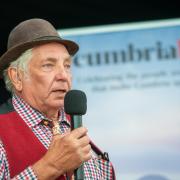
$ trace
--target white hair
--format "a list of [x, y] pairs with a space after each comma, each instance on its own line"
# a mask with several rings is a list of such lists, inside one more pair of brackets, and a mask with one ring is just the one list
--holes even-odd
[[[27, 74], [28, 74], [28, 64], [30, 61], [32, 57], [32, 49], [29, 49], [27, 50], [19, 56], [16, 60], [11, 62], [9, 66], [10, 67], [11, 67], [15, 68], [20, 69]], [[13, 91], [13, 85], [8, 75], [8, 68], [4, 70], [3, 74], [6, 87], [6, 89], [12, 93]]]

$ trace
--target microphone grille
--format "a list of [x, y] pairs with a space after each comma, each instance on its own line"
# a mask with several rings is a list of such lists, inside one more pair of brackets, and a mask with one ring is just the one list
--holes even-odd
[[68, 114], [73, 115], [84, 115], [86, 113], [87, 107], [87, 100], [86, 95], [83, 91], [77, 90], [71, 90], [67, 92], [65, 96], [64, 103], [65, 112]]

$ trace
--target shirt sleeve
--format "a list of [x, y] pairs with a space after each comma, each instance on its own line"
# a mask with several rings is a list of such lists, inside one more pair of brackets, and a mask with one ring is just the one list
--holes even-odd
[[14, 180], [28, 180], [26, 179], [33, 180], [37, 180], [38, 179], [33, 170], [31, 167], [29, 167], [27, 168], [19, 174], [13, 178], [11, 179]]
[[[0, 179], [6, 180], [10, 180], [10, 176], [9, 165], [7, 159], [6, 153], [2, 143], [0, 139]], [[37, 176], [35, 174], [32, 168], [31, 167], [31, 166], [27, 167], [26, 169], [16, 176], [11, 179], [14, 180], [28, 180], [26, 179], [33, 180], [37, 180]]]
[[9, 179], [9, 169], [6, 155], [3, 145], [0, 139], [0, 179]]

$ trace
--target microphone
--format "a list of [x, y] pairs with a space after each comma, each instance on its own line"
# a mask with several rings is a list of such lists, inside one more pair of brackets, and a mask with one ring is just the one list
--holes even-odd
[[[84, 92], [79, 90], [71, 90], [66, 93], [64, 101], [64, 106], [65, 112], [71, 116], [71, 120], [72, 124], [71, 128], [72, 130], [82, 126], [82, 114], [83, 116], [86, 112], [87, 108], [87, 101], [86, 96]], [[75, 180], [84, 180], [84, 166], [82, 163], [81, 166], [77, 169], [76, 169], [74, 173], [75, 177]]]

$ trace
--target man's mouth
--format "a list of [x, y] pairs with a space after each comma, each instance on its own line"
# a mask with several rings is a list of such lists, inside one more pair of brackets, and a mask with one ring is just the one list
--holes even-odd
[[57, 92], [58, 94], [58, 92], [60, 93], [64, 93], [68, 92], [64, 89], [59, 89], [51, 91], [53, 92]]

